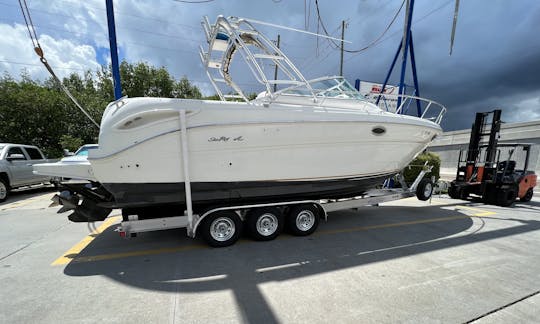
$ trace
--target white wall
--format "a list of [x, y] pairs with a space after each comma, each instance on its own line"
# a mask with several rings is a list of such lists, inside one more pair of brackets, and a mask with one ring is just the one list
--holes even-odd
[[[450, 180], [455, 177], [456, 169], [459, 156], [459, 150], [467, 148], [470, 137], [470, 129], [456, 131], [446, 132], [435, 140], [428, 148], [429, 151], [439, 154], [441, 158], [441, 177]], [[529, 170], [533, 170], [540, 175], [540, 120], [537, 121], [507, 124], [502, 124], [499, 143], [532, 143], [531, 153], [529, 163]], [[523, 157], [517, 154], [513, 156], [517, 161], [516, 169], [522, 168], [523, 163], [520, 163]], [[501, 156], [505, 155], [504, 151]]]

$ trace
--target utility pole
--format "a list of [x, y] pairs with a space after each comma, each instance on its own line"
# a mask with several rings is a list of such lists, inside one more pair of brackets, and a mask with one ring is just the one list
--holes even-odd
[[122, 93], [120, 79], [119, 64], [116, 37], [115, 25], [113, 4], [113, 0], [106, 0], [106, 8], [108, 24], [109, 38], [110, 49], [112, 68], [113, 80], [115, 100], [122, 98]]
[[343, 76], [343, 68], [344, 50], [344, 38], [345, 24], [345, 20], [342, 20], [342, 26], [341, 43], [341, 51], [340, 68], [340, 76]]
[[[277, 62], [276, 60], [274, 75], [274, 80], [277, 80], [278, 68]], [[276, 43], [278, 50], [280, 47], [280, 34], [278, 34], [277, 39], [277, 45]], [[277, 90], [277, 85], [278, 84], [274, 83], [274, 92], [278, 91]]]

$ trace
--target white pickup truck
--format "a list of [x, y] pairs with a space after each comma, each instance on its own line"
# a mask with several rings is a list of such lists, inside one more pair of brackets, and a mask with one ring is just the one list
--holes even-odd
[[12, 189], [44, 183], [48, 183], [52, 180], [50, 176], [37, 175], [33, 173], [33, 164], [53, 162], [45, 158], [42, 152], [35, 146], [4, 143], [0, 143], [0, 203], [6, 200], [9, 193]]

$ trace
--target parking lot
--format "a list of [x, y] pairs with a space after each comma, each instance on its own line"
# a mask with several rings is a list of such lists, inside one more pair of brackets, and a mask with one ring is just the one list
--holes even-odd
[[15, 194], [0, 207], [0, 274], [1, 288], [0, 323], [85, 323], [163, 322], [178, 323], [248, 322], [252, 323], [405, 322], [441, 322], [460, 323], [472, 321], [480, 323], [535, 322], [540, 318], [540, 200], [537, 195], [529, 204], [516, 203], [513, 208], [490, 207], [477, 202], [435, 197], [431, 203], [408, 199], [373, 207], [331, 213], [327, 222], [322, 222], [315, 234], [308, 237], [295, 237], [283, 234], [272, 242], [255, 242], [246, 237], [229, 248], [216, 249], [208, 247], [200, 240], [187, 239], [184, 229], [140, 234], [136, 239], [122, 239], [114, 230], [120, 219], [116, 211], [104, 222], [92, 224], [68, 222], [65, 214], [56, 214], [58, 207], [48, 208], [53, 189], [38, 189]]

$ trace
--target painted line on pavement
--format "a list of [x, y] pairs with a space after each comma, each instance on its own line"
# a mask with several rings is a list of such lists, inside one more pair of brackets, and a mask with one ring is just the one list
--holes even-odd
[[96, 229], [90, 234], [84, 238], [67, 251], [60, 257], [53, 262], [51, 266], [63, 265], [67, 264], [73, 260], [77, 258], [78, 254], [96, 238], [100, 234], [108, 228], [113, 224], [118, 222], [121, 218], [121, 216], [113, 216], [108, 218]]
[[[184, 246], [155, 249], [151, 250], [144, 250], [116, 253], [79, 257], [78, 254], [98, 235], [92, 234], [86, 237], [51, 264], [53, 266], [64, 265], [70, 262], [78, 263], [99, 261], [117, 259], [129, 257], [152, 255], [190, 251], [194, 250], [209, 249], [208, 245], [196, 244]], [[312, 235], [323, 235], [364, 231], [376, 229], [398, 227], [411, 225], [432, 223], [449, 221], [474, 217], [482, 217], [486, 215], [491, 215], [497, 213], [480, 209], [463, 206], [456, 206], [456, 208], [462, 208], [477, 212], [472, 215], [460, 215], [445, 217], [435, 218], [413, 221], [392, 223], [368, 226], [355, 227], [351, 228], [334, 230], [325, 230], [316, 232]], [[96, 231], [100, 233], [111, 225], [121, 217], [117, 216], [106, 220]], [[242, 244], [252, 242], [248, 240], [240, 240], [235, 244]], [[289, 239], [293, 236], [281, 236], [276, 239]]]
[[457, 208], [461, 208], [477, 212], [474, 214], [470, 216], [479, 217], [483, 217], [498, 214], [495, 212], [478, 208], [469, 207], [469, 206], [458, 205]]
[[44, 198], [48, 198], [52, 197], [52, 196], [48, 194], [38, 196], [20, 200], [15, 202], [9, 203], [3, 206], [0, 210], [1, 211], [18, 208], [21, 207], [40, 201], [44, 200]]

